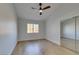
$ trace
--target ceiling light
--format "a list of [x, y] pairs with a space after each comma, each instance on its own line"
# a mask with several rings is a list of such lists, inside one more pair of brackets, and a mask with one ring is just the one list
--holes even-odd
[[39, 10], [39, 12], [44, 12], [41, 10]]

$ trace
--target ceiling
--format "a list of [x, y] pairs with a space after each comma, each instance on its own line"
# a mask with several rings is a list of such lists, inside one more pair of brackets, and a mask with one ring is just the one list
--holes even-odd
[[[73, 17], [73, 16], [78, 16], [79, 15], [79, 3], [43, 3], [43, 7], [50, 5], [51, 7], [50, 9], [47, 9], [47, 10], [43, 11], [43, 15], [40, 16], [39, 14], [39, 10], [33, 10], [32, 7], [39, 8], [39, 6], [38, 3], [16, 3], [14, 5], [15, 6], [16, 13], [19, 19], [20, 18], [20, 19], [26, 19], [26, 20], [46, 20], [50, 18], [50, 16], [52, 17], [52, 19], [62, 19], [62, 20], [66, 18]], [[52, 15], [52, 16], [51, 15]]]
[[39, 8], [39, 7], [38, 3], [15, 3], [17, 4], [13, 4], [15, 5], [15, 9], [18, 17], [22, 19], [35, 20], [44, 20], [48, 18], [51, 14], [55, 14], [54, 13], [59, 6], [59, 4], [53, 3], [43, 3], [43, 4], [42, 8], [43, 7], [50, 5], [52, 7], [48, 9], [43, 11], [43, 15], [39, 15], [39, 10], [32, 9], [32, 7]]

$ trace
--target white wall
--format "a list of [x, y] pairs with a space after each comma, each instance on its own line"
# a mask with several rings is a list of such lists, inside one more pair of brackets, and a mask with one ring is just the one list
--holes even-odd
[[46, 25], [46, 35], [47, 33], [46, 37], [48, 40], [59, 45], [60, 45], [60, 20], [55, 19], [55, 21], [51, 16], [51, 18], [47, 20]]
[[[20, 41], [27, 40], [40, 39], [44, 39], [45, 37], [45, 22], [43, 21], [39, 21], [31, 20], [21, 19], [22, 18], [18, 19], [19, 23], [18, 21], [19, 26], [18, 33], [19, 37], [18, 35], [19, 38], [17, 39]], [[27, 23], [39, 24], [39, 33], [29, 33], [28, 35], [27, 30]]]
[[50, 39], [50, 41], [60, 45], [60, 22], [69, 18], [72, 18], [74, 16], [79, 16], [79, 4], [72, 4], [74, 3], [70, 4], [71, 3], [67, 4], [66, 3], [64, 4], [59, 5], [62, 6], [60, 8], [56, 9], [54, 13], [52, 13], [52, 15], [47, 19], [46, 24], [46, 36], [49, 41]]
[[13, 7], [12, 4], [0, 4], [0, 52], [1, 56], [3, 54], [11, 54], [16, 45], [17, 39], [17, 27], [16, 16], [12, 7]]

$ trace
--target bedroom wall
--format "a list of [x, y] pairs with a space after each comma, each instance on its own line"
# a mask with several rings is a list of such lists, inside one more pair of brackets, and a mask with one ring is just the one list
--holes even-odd
[[[18, 27], [19, 25], [18, 33], [19, 37], [18, 35], [18, 41], [29, 40], [44, 39], [45, 37], [45, 22], [43, 21], [30, 20], [22, 19], [21, 18], [17, 20], [19, 21], [18, 24], [19, 24]], [[27, 33], [27, 23], [38, 24], [39, 24], [39, 33]]]
[[3, 55], [11, 54], [16, 45], [17, 41], [17, 22], [16, 17], [12, 4], [6, 4], [8, 3], [4, 4], [3, 3], [1, 4], [0, 5], [0, 54]]

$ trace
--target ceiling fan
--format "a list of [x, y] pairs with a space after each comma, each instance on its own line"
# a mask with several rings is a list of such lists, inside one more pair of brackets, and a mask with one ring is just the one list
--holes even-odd
[[39, 9], [32, 7], [32, 9], [36, 9], [39, 10], [39, 15], [42, 15], [43, 10], [45, 10], [51, 8], [51, 6], [49, 5], [43, 8], [42, 5], [44, 4], [40, 3], [39, 4]]

